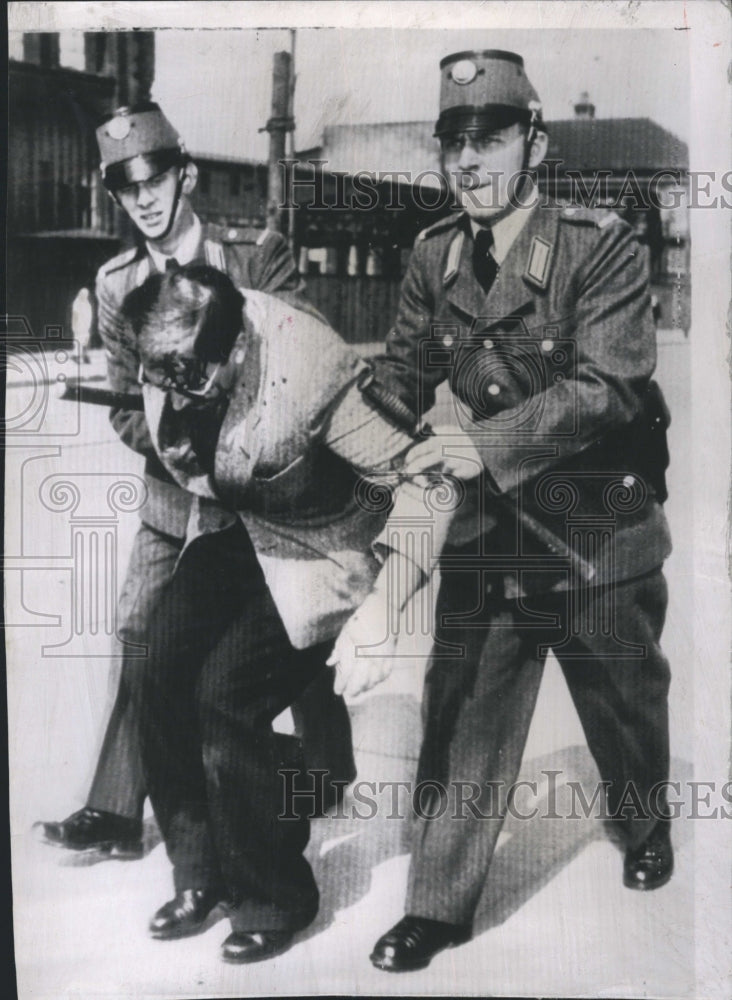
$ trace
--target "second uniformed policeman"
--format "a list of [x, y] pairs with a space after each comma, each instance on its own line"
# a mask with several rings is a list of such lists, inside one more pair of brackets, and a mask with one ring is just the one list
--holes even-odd
[[[119, 109], [96, 130], [105, 187], [134, 223], [138, 245], [114, 258], [99, 270], [96, 286], [99, 331], [107, 351], [109, 380], [114, 390], [140, 395], [139, 375], [140, 361], [135, 342], [120, 313], [125, 296], [154, 273], [176, 264], [205, 263], [229, 275], [236, 286], [270, 292], [303, 310], [315, 312], [304, 296], [304, 287], [284, 238], [270, 230], [227, 228], [199, 221], [190, 199], [197, 182], [197, 170], [179, 135], [157, 104], [147, 103]], [[143, 412], [120, 409], [111, 411], [111, 422], [123, 442], [145, 457], [145, 478], [148, 493], [140, 528], [135, 539], [118, 612], [120, 637], [129, 642], [144, 643], [149, 615], [172, 576], [183, 546], [192, 498], [172, 481], [156, 455]], [[137, 722], [125, 687], [120, 684], [86, 806], [62, 822], [42, 824], [47, 840], [58, 846], [108, 857], [139, 857], [142, 852], [142, 816], [146, 790], [139, 757]], [[292, 710], [302, 731], [307, 764], [322, 774], [327, 770], [344, 785], [354, 777], [349, 718], [343, 701], [333, 694], [330, 674], [325, 671]], [[156, 937], [192, 932], [218, 898], [209, 898], [203, 886], [191, 886], [170, 909], [163, 928], [157, 927]], [[236, 522], [233, 514], [211, 501], [208, 521], [222, 530]], [[312, 813], [322, 807], [318, 792], [331, 793], [315, 784]]]
[[446, 177], [461, 211], [419, 234], [404, 281], [396, 321], [378, 365], [380, 382], [418, 419], [433, 405], [438, 384], [449, 382], [457, 418], [469, 432], [484, 464], [482, 489], [468, 497], [440, 563], [442, 582], [437, 602], [435, 643], [425, 682], [424, 731], [418, 774], [422, 794], [414, 829], [405, 917], [377, 942], [371, 959], [381, 970], [404, 971], [426, 966], [438, 950], [468, 940], [520, 764], [546, 657], [551, 648], [561, 665], [607, 791], [606, 807], [626, 836], [624, 884], [634, 889], [656, 889], [670, 878], [673, 861], [663, 789], [669, 766], [667, 703], [670, 670], [659, 646], [667, 599], [661, 567], [671, 548], [663, 510], [666, 409], [652, 378], [657, 354], [644, 258], [629, 227], [612, 213], [540, 202], [531, 172], [545, 156], [547, 144], [539, 100], [518, 54], [496, 50], [458, 53], [442, 60], [441, 112], [436, 127]]

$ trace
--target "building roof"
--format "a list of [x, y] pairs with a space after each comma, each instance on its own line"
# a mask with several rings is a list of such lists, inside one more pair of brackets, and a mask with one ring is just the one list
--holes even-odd
[[605, 119], [569, 119], [548, 123], [549, 143], [547, 159], [561, 159], [565, 169], [595, 170], [608, 169], [615, 171], [655, 171], [663, 168], [688, 170], [688, 147], [683, 141], [648, 118], [609, 118]]
[[[688, 148], [684, 142], [648, 118], [573, 119], [546, 123], [550, 138], [547, 159], [562, 160], [562, 169], [634, 171], [688, 168]], [[433, 136], [434, 121], [425, 121], [327, 126], [324, 130], [322, 146], [297, 154], [299, 159], [317, 158], [327, 160], [323, 167], [326, 172], [352, 174], [361, 171], [383, 175], [389, 172], [408, 171], [413, 179], [426, 171], [439, 171], [438, 146]], [[429, 183], [429, 177], [422, 182]]]
[[190, 155], [195, 162], [199, 164], [203, 163], [208, 164], [256, 167], [267, 167], [267, 160], [236, 157], [228, 155], [205, 153], [198, 152], [194, 150], [189, 150]]
[[86, 86], [94, 86], [104, 91], [113, 91], [115, 86], [114, 77], [81, 71], [71, 67], [61, 66], [42, 66], [31, 62], [9, 59], [8, 64], [9, 73], [25, 74], [34, 77], [50, 79], [57, 85], [61, 82], [72, 84], [76, 83]]

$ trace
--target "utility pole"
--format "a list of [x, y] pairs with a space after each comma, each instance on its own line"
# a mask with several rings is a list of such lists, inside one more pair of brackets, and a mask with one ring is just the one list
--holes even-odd
[[[292, 119], [292, 127], [287, 136], [287, 155], [292, 162], [295, 158], [294, 135], [295, 124], [294, 117], [294, 98], [296, 82], [296, 63], [295, 59], [296, 29], [292, 28], [290, 32], [290, 42], [291, 64], [289, 98], [290, 115]], [[294, 200], [290, 196], [289, 201], [287, 230], [288, 234], [288, 242], [293, 255], [295, 252], [295, 207]], [[292, 175], [294, 178], [294, 169]]]
[[274, 58], [271, 116], [263, 130], [269, 132], [270, 138], [268, 173], [267, 227], [280, 233], [283, 227], [281, 207], [284, 200], [284, 172], [279, 162], [285, 158], [287, 133], [294, 131], [294, 122], [291, 109], [291, 57], [289, 52], [276, 52]]

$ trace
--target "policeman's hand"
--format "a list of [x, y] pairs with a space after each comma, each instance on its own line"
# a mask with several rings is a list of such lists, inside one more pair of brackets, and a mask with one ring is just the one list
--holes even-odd
[[[481, 458], [469, 434], [455, 425], [445, 425], [433, 428], [432, 434], [422, 442], [414, 446], [406, 455], [404, 472], [411, 474], [429, 471], [454, 476], [462, 480], [471, 480], [481, 473], [483, 466]], [[451, 454], [442, 454], [445, 449]]]
[[[334, 689], [336, 693], [348, 697], [354, 697], [369, 690], [387, 678], [392, 670], [397, 637], [389, 631], [388, 605], [383, 593], [370, 595], [345, 624], [335, 643], [332, 653], [326, 662], [336, 670]], [[369, 647], [359, 652], [358, 647]]]

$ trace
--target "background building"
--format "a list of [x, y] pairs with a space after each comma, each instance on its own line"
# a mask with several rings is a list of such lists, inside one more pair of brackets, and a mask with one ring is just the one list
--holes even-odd
[[124, 213], [115, 206], [101, 183], [95, 128], [118, 105], [148, 98], [154, 73], [154, 35], [150, 32], [93, 33], [85, 38], [85, 72], [60, 66], [58, 34], [27, 34], [23, 36], [23, 60], [9, 61], [9, 135], [7, 239], [8, 253], [7, 306], [9, 315], [23, 317], [39, 342], [48, 327], [62, 328], [61, 339], [71, 337], [72, 304], [81, 288], [92, 285], [96, 268], [132, 235]]
[[[433, 138], [434, 121], [363, 124], [325, 127], [322, 145], [299, 153], [292, 194], [297, 203], [295, 241], [311, 295], [332, 322], [355, 341], [383, 338], [397, 307], [398, 289], [417, 232], [449, 212], [449, 200], [440, 182], [437, 141]], [[566, 204], [611, 205], [631, 224], [646, 252], [653, 293], [662, 325], [688, 331], [690, 314], [689, 239], [687, 197], [688, 148], [684, 142], [648, 118], [598, 119], [588, 96], [584, 93], [575, 106], [575, 118], [547, 123], [549, 146], [546, 158], [536, 174], [541, 192]], [[373, 327], [374, 311], [364, 304], [372, 297], [389, 316], [378, 328]], [[367, 296], [358, 279], [368, 279], [370, 290]]]
[[[24, 34], [23, 59], [9, 61], [8, 313], [25, 317], [39, 342], [48, 326], [56, 329], [55, 338], [73, 336], [72, 319], [89, 311], [72, 309], [80, 289], [92, 287], [97, 266], [135, 238], [127, 218], [108, 195], [101, 182], [94, 131], [99, 122], [116, 107], [149, 99], [155, 76], [155, 32], [86, 32], [83, 45], [84, 71], [61, 67], [58, 34]], [[281, 217], [313, 301], [348, 340], [361, 343], [382, 340], [395, 316], [401, 280], [417, 233], [451, 210], [439, 173], [438, 148], [430, 121], [325, 126], [321, 146], [301, 151], [288, 166], [285, 188], [292, 193], [291, 208]], [[647, 249], [650, 274], [662, 325], [689, 330], [688, 224], [684, 198], [689, 151], [683, 142], [648, 118], [598, 118], [587, 93], [575, 105], [575, 118], [549, 122], [550, 150], [538, 173], [539, 185], [549, 195], [566, 202], [617, 203]], [[199, 168], [199, 181], [192, 201], [201, 218], [230, 226], [265, 225], [267, 198], [267, 165], [254, 159], [213, 156], [191, 149]], [[643, 204], [650, 180], [665, 170], [660, 190], [680, 207], [666, 210]], [[185, 136], [186, 122], [175, 122]]]

